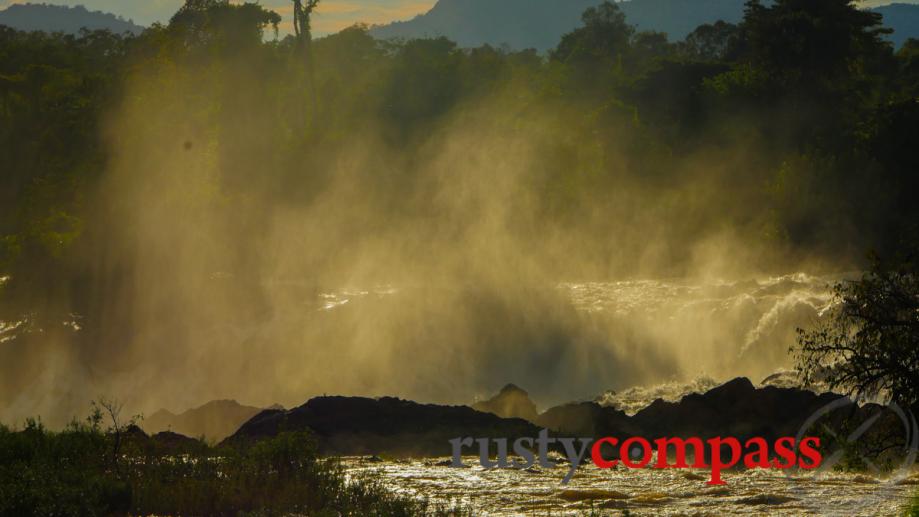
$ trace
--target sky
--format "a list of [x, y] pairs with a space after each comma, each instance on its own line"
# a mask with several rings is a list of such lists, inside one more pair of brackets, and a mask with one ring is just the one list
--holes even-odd
[[[435, 4], [437, 0], [323, 0], [313, 18], [314, 33], [319, 36], [336, 32], [356, 23], [381, 24], [399, 20], [405, 20], [427, 11]], [[0, 10], [16, 3], [44, 3], [64, 5], [85, 5], [88, 9], [110, 12], [128, 19], [132, 19], [135, 23], [146, 26], [158, 21], [166, 22], [184, 2], [183, 0], [0, 0]], [[292, 4], [291, 0], [260, 0], [260, 4], [281, 14], [284, 19], [281, 28], [282, 33], [291, 32], [291, 20]]]
[[[357, 23], [380, 24], [409, 19], [428, 10], [435, 4], [437, 0], [322, 0], [313, 20], [314, 34], [318, 36], [330, 34]], [[92, 10], [110, 12], [132, 20], [137, 24], [147, 26], [157, 21], [166, 22], [184, 1], [180, 0], [0, 0], [0, 9], [15, 3], [45, 3], [65, 5], [83, 5]], [[258, 3], [281, 14], [284, 20], [280, 28], [282, 34], [292, 31], [291, 20], [292, 4], [291, 0], [262, 0]], [[861, 4], [867, 7], [889, 4], [895, 1], [905, 3], [919, 3], [919, 0], [862, 0]]]

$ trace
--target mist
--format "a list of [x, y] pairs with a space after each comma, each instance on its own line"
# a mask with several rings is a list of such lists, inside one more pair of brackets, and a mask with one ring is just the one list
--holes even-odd
[[[443, 39], [385, 46], [358, 28], [315, 41], [314, 81], [289, 42], [234, 41], [196, 48], [197, 30], [174, 26], [151, 29], [126, 60], [116, 96], [97, 129], [108, 159], [89, 196], [85, 240], [73, 262], [82, 281], [48, 296], [47, 303], [74, 317], [71, 326], [48, 328], [17, 347], [18, 361], [3, 363], [2, 419], [15, 422], [37, 413], [54, 425], [80, 414], [100, 394], [120, 399], [132, 413], [185, 409], [213, 399], [234, 398], [247, 404], [294, 406], [320, 394], [403, 397], [426, 402], [466, 404], [512, 382], [527, 389], [541, 407], [636, 386], [701, 376], [761, 378], [792, 363], [787, 351], [797, 326], [815, 321], [831, 303], [826, 286], [857, 264], [845, 220], [833, 219], [834, 235], [806, 248], [781, 228], [766, 170], [774, 171], [773, 145], [752, 131], [698, 130], [689, 151], [655, 141], [630, 107], [562, 92], [573, 87], [550, 60], [526, 53], [457, 50]], [[740, 128], [750, 115], [741, 112], [726, 125]]]

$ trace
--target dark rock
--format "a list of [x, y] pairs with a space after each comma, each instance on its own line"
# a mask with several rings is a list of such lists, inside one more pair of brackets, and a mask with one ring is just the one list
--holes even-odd
[[811, 391], [793, 388], [780, 388], [769, 386], [757, 390], [747, 378], [738, 378], [721, 385], [703, 394], [691, 394], [676, 402], [657, 400], [631, 418], [632, 422], [648, 437], [677, 436], [681, 437], [696, 436], [707, 438], [719, 436], [733, 436], [742, 439], [759, 435], [771, 441], [783, 436], [794, 436], [808, 418], [821, 408], [842, 396], [834, 394], [818, 395]]
[[[905, 428], [899, 416], [885, 407], [873, 404], [855, 405], [841, 395], [830, 393], [817, 394], [809, 390], [768, 386], [756, 389], [748, 379], [738, 378], [716, 387], [704, 393], [687, 395], [677, 402], [655, 401], [631, 417], [621, 411], [589, 402], [568, 404], [551, 408], [537, 418], [536, 423], [560, 435], [583, 437], [623, 437], [641, 436], [651, 440], [664, 437], [699, 437], [703, 440], [716, 437], [735, 437], [743, 443], [754, 436], [762, 437], [772, 444], [780, 437], [796, 437], [801, 431], [807, 436], [822, 437], [821, 450], [836, 450], [842, 445], [826, 431], [831, 429], [838, 438], [847, 436], [865, 422], [871, 420], [870, 429], [857, 445], [861, 456], [896, 463], [904, 459], [891, 452], [890, 446], [903, 443]], [[603, 455], [615, 455], [616, 451], [608, 450]], [[818, 422], [808, 422], [813, 416]]]
[[142, 440], [148, 438], [148, 436], [138, 425], [132, 424], [125, 428], [122, 432], [122, 437], [129, 439], [140, 439]]
[[[609, 436], [623, 438], [641, 436], [651, 440], [664, 437], [698, 438], [734, 437], [743, 442], [752, 437], [762, 437], [771, 443], [782, 437], [795, 437], [810, 418], [831, 404], [839, 403], [840, 407], [821, 417], [821, 421], [807, 432], [807, 436], [820, 436], [824, 429], [835, 429], [838, 436], [846, 436], [861, 423], [876, 416], [867, 444], [881, 443], [889, 437], [897, 440], [902, 427], [896, 414], [881, 406], [871, 404], [860, 406], [850, 403], [841, 395], [829, 393], [819, 394], [798, 388], [756, 387], [747, 379], [737, 378], [703, 393], [687, 395], [677, 402], [655, 401], [631, 417], [625, 412], [591, 402], [574, 403], [553, 407], [535, 418], [536, 426], [520, 418], [505, 418], [463, 406], [426, 405], [394, 398], [318, 397], [291, 411], [264, 410], [252, 418], [224, 443], [242, 443], [276, 435], [286, 430], [311, 430], [316, 436], [322, 453], [340, 455], [449, 456], [452, 452], [449, 440], [457, 437], [500, 438], [536, 437], [543, 427], [555, 436], [596, 437]], [[839, 447], [824, 440], [820, 447]], [[512, 386], [502, 392], [523, 391]], [[477, 454], [474, 448], [466, 448], [465, 453]]]
[[122, 443], [127, 447], [138, 447], [142, 448], [148, 446], [150, 442], [150, 438], [141, 428], [133, 424], [128, 426], [122, 431], [121, 436]]
[[199, 440], [182, 435], [174, 432], [164, 431], [154, 435], [150, 438], [160, 450], [170, 451], [174, 453], [187, 452], [203, 449], [206, 445]]
[[505, 419], [464, 406], [444, 406], [418, 403], [390, 397], [376, 399], [357, 397], [317, 397], [290, 411], [266, 410], [256, 415], [223, 443], [236, 444], [276, 435], [284, 431], [310, 430], [317, 436], [321, 453], [347, 455], [449, 456], [452, 452], [449, 440], [459, 437], [505, 437], [511, 440], [521, 437], [532, 437], [538, 434], [539, 428], [521, 419]]
[[584, 437], [592, 437], [608, 435], [611, 431], [615, 430], [628, 432], [633, 430], [628, 417], [624, 412], [611, 408], [601, 406], [593, 402], [582, 402], [580, 403], [572, 403], [554, 407], [539, 415], [536, 421], [537, 425], [561, 435]]
[[780, 494], [758, 494], [758, 495], [736, 499], [737, 504], [752, 505], [778, 505], [797, 500], [793, 497], [787, 496]]
[[207, 448], [206, 444], [199, 440], [176, 433], [168, 431], [157, 433], [151, 436], [147, 435], [141, 428], [135, 425], [130, 425], [121, 432], [121, 443], [125, 451], [142, 454], [178, 454], [201, 451]]

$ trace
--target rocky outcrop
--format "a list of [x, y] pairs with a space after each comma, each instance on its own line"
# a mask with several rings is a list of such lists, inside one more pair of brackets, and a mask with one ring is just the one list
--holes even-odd
[[[819, 394], [798, 388], [756, 387], [746, 378], [737, 378], [700, 394], [690, 394], [675, 402], [658, 399], [632, 416], [623, 411], [591, 402], [571, 403], [551, 408], [533, 419], [535, 424], [519, 418], [508, 418], [462, 406], [427, 405], [394, 398], [320, 397], [290, 411], [265, 410], [247, 422], [224, 443], [243, 443], [275, 435], [285, 430], [309, 430], [316, 434], [322, 453], [344, 455], [438, 456], [451, 454], [449, 440], [459, 437], [502, 438], [535, 437], [543, 427], [555, 436], [596, 437], [621, 437], [641, 436], [652, 440], [663, 437], [735, 437], [743, 442], [754, 436], [773, 442], [782, 437], [795, 437], [810, 419], [833, 405], [816, 426], [808, 430], [808, 436], [821, 436], [827, 428], [836, 429], [843, 438], [864, 422], [879, 416], [866, 443], [875, 442], [889, 433], [896, 439], [901, 426], [898, 417], [880, 406], [850, 404], [844, 396], [830, 393]], [[523, 390], [512, 386], [502, 391], [506, 398], [520, 399]], [[831, 450], [838, 448], [837, 444], [826, 443]], [[479, 405], [480, 410], [493, 407]]]
[[668, 402], [657, 400], [633, 416], [631, 420], [646, 436], [698, 436], [702, 437], [733, 436], [740, 438], [759, 436], [772, 440], [785, 436], [794, 436], [809, 417], [842, 396], [833, 393], [817, 394], [806, 389], [769, 387], [757, 388], [746, 378], [737, 378], [701, 394], [687, 395], [678, 402]]
[[223, 443], [236, 444], [276, 435], [283, 431], [310, 430], [317, 436], [321, 453], [347, 455], [438, 456], [451, 455], [449, 440], [459, 437], [506, 437], [512, 440], [524, 436], [536, 436], [540, 428], [524, 420], [513, 418], [502, 418], [493, 414], [478, 411], [466, 406], [446, 406], [418, 403], [387, 396], [379, 399], [356, 397], [316, 397], [299, 407], [286, 411], [268, 409], [255, 416]]
[[487, 400], [477, 402], [472, 405], [472, 408], [484, 412], [491, 413], [504, 418], [520, 418], [532, 422], [536, 422], [538, 416], [538, 412], [536, 406], [529, 397], [528, 393], [524, 390], [513, 384], [508, 384], [497, 394], [493, 397]]
[[163, 408], [141, 422], [143, 429], [149, 433], [156, 433], [164, 431], [169, 431], [187, 436], [202, 437], [211, 441], [220, 441], [233, 433], [244, 423], [260, 412], [262, 408], [241, 405], [234, 400], [216, 400], [178, 414], [171, 413]]
[[589, 437], [608, 436], [610, 430], [617, 430], [621, 433], [638, 434], [638, 430], [625, 412], [608, 407], [601, 406], [594, 402], [582, 402], [578, 403], [571, 403], [551, 408], [538, 416], [536, 422], [540, 427], [545, 428], [558, 435], [582, 437]]
[[202, 449], [205, 445], [199, 440], [176, 433], [168, 431], [165, 431], [154, 434], [151, 438], [154, 443], [162, 449], [179, 452]]
[[666, 437], [694, 437], [707, 438], [731, 436], [743, 440], [756, 436], [762, 437], [771, 442], [783, 436], [796, 436], [806, 425], [811, 417], [819, 418], [820, 424], [808, 430], [809, 435], [824, 433], [826, 428], [853, 430], [861, 423], [880, 415], [866, 442], [882, 440], [889, 435], [896, 436], [902, 426], [896, 414], [874, 404], [860, 406], [850, 403], [841, 395], [830, 393], [818, 394], [809, 390], [768, 386], [757, 389], [747, 378], [737, 378], [701, 394], [689, 394], [675, 403], [658, 399], [632, 416], [618, 410], [591, 402], [568, 404], [551, 408], [537, 417], [536, 423], [558, 434], [590, 437], [611, 436], [620, 437], [641, 436], [651, 439]]
[[122, 431], [121, 438], [122, 445], [127, 450], [142, 454], [180, 454], [204, 450], [207, 446], [205, 442], [176, 433], [168, 431], [157, 433], [151, 436], [146, 433], [136, 425], [130, 425]]

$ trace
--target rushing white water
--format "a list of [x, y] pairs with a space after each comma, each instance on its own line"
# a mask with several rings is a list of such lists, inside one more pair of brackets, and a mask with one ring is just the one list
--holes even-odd
[[[329, 290], [308, 282], [271, 279], [251, 283], [221, 274], [202, 283], [208, 301], [184, 306], [171, 298], [155, 311], [133, 306], [132, 310], [156, 317], [94, 320], [117, 328], [89, 330], [125, 340], [124, 346], [75, 343], [84, 333], [82, 320], [75, 315], [56, 328], [41, 329], [31, 322], [0, 322], [0, 341], [10, 348], [17, 335], [30, 333], [28, 371], [18, 367], [0, 386], [0, 421], [17, 422], [34, 414], [61, 424], [84, 411], [90, 399], [102, 393], [122, 398], [134, 411], [150, 413], [162, 407], [195, 407], [213, 399], [233, 398], [257, 405], [283, 404], [292, 407], [322, 393], [377, 396], [393, 395], [425, 402], [460, 404], [488, 397], [509, 381], [525, 388], [540, 408], [571, 401], [595, 399], [633, 413], [657, 397], [672, 400], [740, 375], [757, 383], [777, 371], [794, 368], [788, 350], [796, 342], [795, 328], [813, 325], [832, 304], [830, 285], [840, 278], [797, 274], [741, 280], [653, 279], [525, 285], [501, 278], [492, 282], [364, 286]], [[251, 294], [242, 300], [218, 293], [234, 293], [240, 288]]]
[[[602, 404], [619, 406], [628, 412], [634, 412], [657, 398], [675, 400], [689, 392], [703, 391], [735, 376], [747, 376], [756, 383], [777, 372], [790, 370], [793, 366], [788, 350], [796, 342], [796, 328], [813, 326], [833, 305], [832, 286], [840, 276], [818, 276], [796, 273], [787, 275], [737, 281], [672, 279], [652, 279], [609, 282], [565, 282], [557, 286], [558, 293], [582, 315], [576, 325], [591, 329], [590, 349], [577, 351], [582, 355], [613, 352], [617, 359], [630, 362], [637, 370], [641, 365], [647, 371], [640, 373], [619, 371], [609, 382], [611, 386], [597, 400]], [[383, 286], [371, 289], [347, 289], [320, 294], [319, 309], [325, 311], [342, 310], [355, 303], [380, 302], [398, 304], [415, 297], [414, 290]], [[508, 381], [523, 382], [518, 379], [494, 379], [496, 386]]]
[[788, 350], [796, 342], [796, 328], [812, 326], [833, 306], [832, 286], [840, 278], [797, 274], [740, 281], [643, 280], [601, 283], [567, 283], [560, 286], [580, 310], [613, 319], [613, 342], [639, 336], [653, 347], [675, 355], [682, 371], [674, 378], [650, 383], [621, 392], [606, 392], [598, 401], [632, 412], [643, 407], [656, 398], [675, 400], [689, 392], [704, 391], [731, 377], [746, 376], [757, 382], [776, 372], [793, 367]]
[[[478, 515], [499, 516], [522, 515], [542, 516], [583, 515], [593, 510], [602, 515], [621, 515], [626, 508], [632, 516], [699, 516], [752, 515], [815, 516], [901, 516], [908, 500], [919, 484], [919, 476], [886, 479], [857, 474], [832, 473], [818, 478], [811, 475], [787, 475], [776, 470], [753, 470], [730, 472], [723, 475], [726, 485], [714, 487], [706, 484], [709, 473], [702, 470], [620, 469], [602, 470], [591, 464], [580, 468], [570, 484], [563, 486], [560, 482], [569, 468], [565, 465], [549, 469], [533, 468], [526, 471], [438, 466], [434, 460], [374, 463], [348, 457], [343, 463], [352, 476], [373, 473], [391, 490], [444, 505], [469, 507]], [[466, 463], [477, 466], [476, 458], [469, 458]]]
[[[581, 350], [582, 355], [611, 349], [620, 353], [615, 357], [635, 368], [644, 367], [640, 375], [618, 369], [594, 400], [602, 405], [615, 407], [632, 414], [659, 398], [673, 402], [689, 393], [706, 391], [733, 377], [747, 376], [754, 382], [785, 386], [797, 385], [789, 349], [796, 341], [796, 328], [811, 326], [825, 315], [834, 302], [831, 287], [841, 276], [818, 276], [797, 273], [787, 275], [737, 281], [670, 279], [629, 280], [613, 282], [560, 283], [556, 290], [581, 313], [580, 325], [592, 328], [600, 338], [591, 340], [593, 350]], [[412, 291], [385, 286], [373, 289], [351, 289], [321, 294], [320, 310], [342, 310], [348, 303], [412, 296]], [[594, 394], [560, 394], [542, 405], [564, 402], [564, 398], [591, 398]], [[519, 379], [494, 379], [496, 384], [512, 381], [524, 384], [524, 388], [533, 389]], [[578, 374], [585, 378], [593, 373], [586, 369]], [[481, 392], [478, 397], [490, 397], [490, 392]]]

